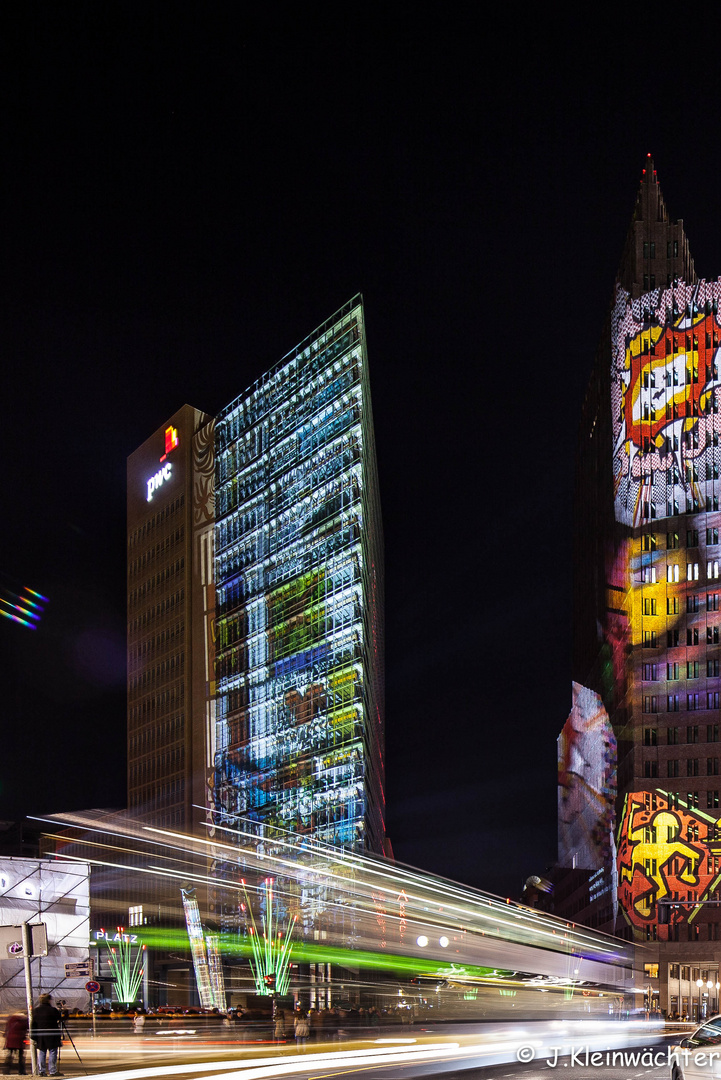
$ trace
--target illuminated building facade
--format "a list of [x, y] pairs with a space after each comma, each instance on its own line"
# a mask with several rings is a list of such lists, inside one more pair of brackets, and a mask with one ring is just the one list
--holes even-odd
[[134, 817], [158, 825], [192, 829], [204, 813], [192, 807], [206, 807], [212, 782], [214, 722], [213, 699], [213, 640], [214, 596], [213, 559], [214, 423], [210, 417], [186, 404], [169, 419], [128, 458], [127, 522], [128, 772], [128, 808]]
[[569, 847], [570, 830], [563, 828], [562, 866], [591, 871], [576, 898], [574, 916], [648, 945], [644, 990], [670, 1014], [705, 1015], [718, 1008], [719, 944], [721, 937], [721, 910], [710, 901], [721, 899], [720, 646], [721, 621], [720, 404], [721, 280], [697, 280], [682, 223], [670, 221], [650, 156], [639, 192], [610, 311], [583, 408], [577, 467], [574, 679], [592, 691], [608, 716], [617, 745], [618, 763], [615, 833], [608, 830], [609, 854], [595, 867]]
[[241, 826], [264, 838], [290, 833], [358, 851], [384, 851], [383, 577], [381, 523], [362, 302], [357, 296], [221, 412], [216, 422], [216, 486], [215, 569], [217, 588], [215, 800], [216, 822]]

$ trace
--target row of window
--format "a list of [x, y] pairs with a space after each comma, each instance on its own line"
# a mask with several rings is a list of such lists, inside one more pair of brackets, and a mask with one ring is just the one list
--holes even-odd
[[[657, 550], [657, 537], [655, 533], [644, 533], [642, 539], [643, 551], [647, 552]], [[699, 547], [699, 529], [693, 529], [686, 532], [686, 547]], [[666, 545], [668, 550], [678, 550], [680, 545], [678, 532], [669, 532], [666, 536]], [[706, 545], [714, 545], [719, 543], [719, 527], [706, 528]]]
[[278, 400], [291, 399], [293, 394], [302, 393], [310, 394], [318, 388], [318, 377], [323, 372], [325, 376], [334, 360], [333, 371], [338, 372], [353, 360], [353, 355], [347, 355], [341, 360], [342, 354], [347, 353], [360, 339], [360, 332], [355, 319], [351, 324], [333, 327], [333, 335], [313, 342], [292, 360], [277, 369], [266, 372], [256, 383], [251, 393], [242, 400], [237, 399], [224, 409], [216, 425], [216, 445], [220, 453], [265, 415]]
[[[656, 241], [643, 241], [643, 255], [644, 259], [648, 258], [652, 259], [656, 258]], [[678, 240], [669, 240], [667, 243], [667, 258], [678, 257], [679, 253], [679, 249]]]
[[143, 571], [146, 566], [161, 556], [177, 543], [184, 541], [185, 532], [184, 527], [184, 523], [174, 531], [168, 534], [164, 539], [160, 541], [152, 548], [144, 552], [141, 556], [128, 563], [128, 576], [132, 577]]
[[134, 725], [155, 722], [160, 715], [166, 712], [174, 712], [183, 707], [184, 699], [185, 683], [181, 680], [173, 686], [161, 691], [154, 690], [141, 702], [131, 705], [128, 711], [129, 724]]
[[160, 663], [136, 675], [132, 673], [128, 680], [128, 693], [154, 685], [157, 681], [182, 677], [184, 670], [184, 652], [180, 652], [165, 659]]
[[[642, 703], [642, 713], [647, 714], [656, 714], [661, 711], [670, 712], [679, 712], [683, 698], [679, 693], [661, 696], [657, 695], [644, 695]], [[719, 691], [710, 691], [705, 694], [706, 705], [703, 704], [704, 698], [702, 694], [696, 693], [686, 693], [686, 711], [697, 711], [705, 708], [710, 710], [719, 708]], [[663, 708], [664, 702], [667, 707]]]
[[176, 621], [173, 625], [164, 629], [154, 637], [148, 638], [128, 649], [128, 657], [129, 663], [143, 660], [149, 656], [153, 656], [157, 652], [162, 652], [184, 635], [184, 621]]
[[144, 789], [140, 788], [130, 792], [130, 803], [133, 810], [139, 813], [149, 813], [166, 807], [170, 804], [182, 802], [184, 798], [185, 788], [185, 780], [181, 777], [165, 783], [159, 786], [153, 785]]
[[131, 548], [137, 543], [151, 534], [153, 530], [163, 524], [167, 518], [173, 515], [184, 506], [185, 496], [183, 492], [174, 502], [167, 505], [160, 510], [150, 518], [140, 527], [128, 536], [128, 546]]
[[160, 587], [177, 574], [183, 573], [184, 569], [185, 560], [183, 556], [160, 571], [137, 588], [128, 593], [128, 608], [134, 606], [155, 589]]
[[[160, 721], [133, 731], [130, 735], [128, 743], [129, 755], [133, 757], [156, 751], [159, 747], [163, 747], [184, 737], [184, 713], [177, 713]], [[142, 719], [141, 707], [137, 706], [131, 710], [131, 728]]]
[[170, 774], [180, 772], [184, 767], [185, 756], [184, 747], [180, 745], [160, 754], [155, 754], [140, 761], [133, 762], [130, 767], [129, 774], [129, 786], [135, 787], [165, 778]]
[[[681, 725], [667, 728], [667, 745], [677, 745], [683, 742], [690, 744], [697, 744], [703, 741], [708, 742], [719, 742], [719, 723], [705, 725], [705, 741], [701, 737], [703, 733], [703, 726], [696, 724], [685, 726], [685, 741], [683, 737], [684, 729]], [[658, 746], [658, 729], [654, 727], [644, 727], [643, 732], [643, 741], [646, 746]]]
[[[657, 649], [659, 642], [659, 633], [655, 630], [648, 629], [643, 631], [643, 649]], [[668, 649], [681, 647], [681, 630], [676, 628], [666, 631], [666, 645]], [[686, 646], [699, 645], [699, 627], [692, 627], [686, 629]], [[707, 631], [705, 645], [719, 644], [719, 637], [718, 628], [710, 627]], [[699, 673], [699, 660], [687, 663], [687, 678], [697, 678]], [[676, 663], [667, 667], [667, 678], [679, 678], [679, 664]], [[708, 661], [708, 672], [709, 676], [718, 675], [718, 668], [712, 671], [713, 661]], [[658, 669], [658, 664], [643, 664], [644, 669]], [[671, 674], [672, 669], [676, 674]]]
[[[676, 810], [687, 808], [692, 809], [703, 809], [704, 801], [707, 809], [719, 808], [719, 793], [717, 789], [704, 792], [695, 791], [681, 792], [668, 792], [668, 804], [671, 809]], [[721, 827], [715, 824], [710, 824], [707, 839], [718, 840], [721, 836]]]
[[[684, 774], [688, 777], [697, 777], [701, 775], [701, 759], [685, 759], [685, 770], [683, 759], [669, 759], [666, 763], [666, 777], [671, 778], [678, 778]], [[644, 761], [644, 778], [659, 778], [659, 761]], [[719, 758], [706, 758], [706, 776], [719, 776]]]
[[166, 614], [174, 612], [175, 608], [184, 604], [185, 594], [184, 588], [181, 588], [174, 594], [165, 597], [145, 610], [128, 623], [128, 632], [133, 633], [153, 622], [154, 618], [163, 618]]
[[[681, 393], [671, 397], [664, 403], [663, 394], [653, 395], [662, 399], [660, 403], [653, 407], [647, 401], [643, 406], [642, 420], [650, 422], [662, 419], [672, 420], [691, 415], [688, 403], [682, 408], [683, 397]], [[685, 372], [685, 385], [699, 383], [699, 371], [698, 362], [694, 362], [693, 367], [687, 366]], [[684, 385], [684, 380], [679, 378], [678, 372], [674, 370], [672, 383], [670, 370], [666, 375], [666, 387]], [[707, 415], [718, 413], [718, 404], [714, 397], [708, 401], [704, 410]], [[679, 483], [678, 472], [675, 467], [670, 467], [667, 471], [667, 482], [672, 483]], [[716, 376], [715, 368], [710, 365], [706, 365], [706, 383]], [[666, 453], [670, 451], [670, 437], [666, 437]], [[690, 479], [690, 465], [686, 465], [686, 479]], [[713, 479], [712, 475], [707, 471], [706, 479]], [[693, 415], [699, 415], [694, 407]], [[698, 472], [694, 464], [697, 480]]]
[[[677, 499], [667, 499], [665, 514], [660, 516], [673, 517], [679, 517], [682, 513], [691, 514], [703, 513], [704, 505], [697, 496], [693, 495], [686, 498], [685, 510], [682, 510]], [[656, 503], [651, 501], [643, 501], [643, 520], [656, 520], [659, 516], [659, 509]], [[705, 504], [705, 510], [708, 513], [719, 511], [719, 499], [717, 494], [706, 495]], [[644, 441], [647, 453], [650, 449], [650, 440], [644, 436]]]
[[[666, 664], [666, 677], [667, 681], [676, 681], [680, 679], [695, 679], [699, 677], [700, 667], [701, 662], [695, 660], [684, 663], [672, 662]], [[708, 659], [706, 662], [706, 677], [711, 678], [719, 676], [719, 659]]]

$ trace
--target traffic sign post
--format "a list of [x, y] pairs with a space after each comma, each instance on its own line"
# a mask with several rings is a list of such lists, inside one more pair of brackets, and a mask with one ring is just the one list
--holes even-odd
[[[21, 930], [22, 934], [21, 938], [26, 990], [26, 1000], [29, 1030], [32, 1024], [32, 993], [30, 960], [32, 952], [31, 931], [28, 922], [22, 924]], [[34, 1076], [37, 1072], [37, 1055], [35, 1042], [30, 1038], [31, 1067]]]
[[93, 1038], [96, 1038], [96, 1003], [95, 996], [100, 990], [100, 983], [94, 980], [91, 980], [85, 983], [85, 990], [91, 995], [91, 997], [93, 1028]]

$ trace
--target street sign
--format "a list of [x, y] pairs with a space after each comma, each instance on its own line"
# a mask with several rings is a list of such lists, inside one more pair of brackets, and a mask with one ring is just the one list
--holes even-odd
[[96, 994], [101, 990], [99, 982], [91, 980], [85, 983], [85, 990], [92, 994]]
[[[0, 926], [0, 959], [24, 959], [22, 926]], [[45, 923], [27, 924], [31, 935], [31, 956], [46, 956], [48, 952], [46, 928]]]
[[68, 963], [64, 965], [65, 969], [65, 978], [91, 978], [94, 974], [94, 967], [92, 959], [82, 962]]

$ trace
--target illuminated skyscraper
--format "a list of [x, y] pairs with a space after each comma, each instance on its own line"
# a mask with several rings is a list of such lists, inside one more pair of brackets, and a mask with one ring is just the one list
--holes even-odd
[[[618, 753], [615, 835], [609, 836], [609, 815], [601, 806], [583, 844], [561, 825], [563, 864], [590, 872], [576, 896], [575, 916], [649, 945], [645, 984], [666, 1011], [696, 1015], [718, 1010], [718, 944], [721, 934], [721, 911], [708, 901], [718, 898], [721, 881], [719, 672], [721, 607], [719, 486], [721, 280], [697, 280], [682, 222], [670, 222], [650, 156], [639, 192], [613, 299], [583, 409], [577, 467], [575, 562], [576, 567], [574, 676], [578, 706], [563, 734], [560, 777], [566, 807], [590, 758]], [[595, 768], [607, 796], [615, 785], [607, 769]], [[602, 739], [594, 750], [591, 725]]]
[[269, 837], [286, 832], [357, 850], [384, 851], [383, 549], [362, 301], [357, 296], [220, 413], [216, 427], [216, 464], [217, 700], [215, 797], [216, 819]]
[[128, 458], [127, 608], [128, 630], [128, 805], [133, 817], [190, 830], [205, 815], [194, 807], [207, 805], [212, 781], [212, 740], [214, 716], [212, 699], [214, 594], [213, 575], [213, 420], [186, 404], [167, 421]]

